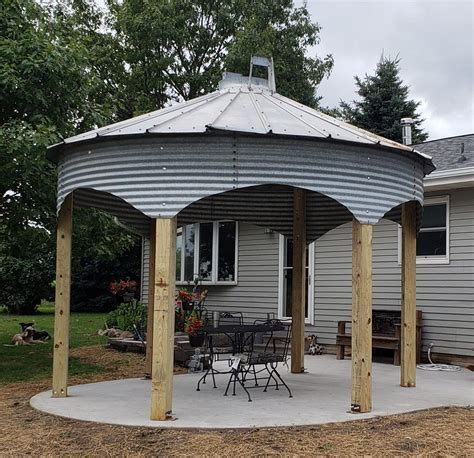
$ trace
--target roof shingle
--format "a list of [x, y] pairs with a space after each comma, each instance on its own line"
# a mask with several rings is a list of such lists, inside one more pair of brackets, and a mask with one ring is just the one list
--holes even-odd
[[460, 169], [474, 166], [474, 133], [459, 136], [429, 141], [416, 145], [414, 145], [417, 150], [432, 157], [437, 171]]

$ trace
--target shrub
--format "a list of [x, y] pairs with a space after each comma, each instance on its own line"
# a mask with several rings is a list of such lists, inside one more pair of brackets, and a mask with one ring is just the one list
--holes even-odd
[[38, 306], [43, 298], [52, 298], [53, 292], [51, 285], [51, 272], [42, 265], [41, 260], [35, 259], [22, 259], [9, 256], [0, 257], [0, 274], [3, 284], [0, 290], [0, 304], [3, 304], [9, 313], [18, 314], [34, 314], [37, 310]]
[[108, 312], [115, 309], [121, 302], [122, 296], [113, 294], [110, 290], [110, 283], [115, 278], [126, 278], [129, 276], [138, 280], [135, 282], [139, 284], [140, 272], [141, 248], [134, 246], [134, 249], [129, 252], [125, 255], [111, 260], [93, 260], [85, 258], [81, 260], [81, 265], [77, 264], [73, 270], [73, 278], [71, 295], [71, 308], [73, 311], [102, 312]]
[[135, 324], [140, 329], [146, 328], [147, 314], [147, 307], [143, 304], [135, 300], [128, 303], [123, 303], [118, 306], [117, 309], [109, 313], [106, 323], [108, 327], [115, 327], [122, 330], [133, 332]]

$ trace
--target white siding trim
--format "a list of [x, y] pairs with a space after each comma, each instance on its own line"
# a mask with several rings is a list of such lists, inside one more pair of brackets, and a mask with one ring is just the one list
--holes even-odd
[[455, 188], [474, 187], [474, 167], [464, 167], [466, 168], [436, 171], [425, 177], [424, 182], [425, 189], [430, 191], [451, 189]]

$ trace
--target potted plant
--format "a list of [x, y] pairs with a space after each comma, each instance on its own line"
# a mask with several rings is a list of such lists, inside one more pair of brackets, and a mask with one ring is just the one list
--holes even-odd
[[176, 301], [181, 303], [181, 308], [182, 306], [183, 311], [187, 312], [188, 311], [192, 311], [194, 306], [193, 296], [190, 292], [183, 288], [179, 290], [176, 299]]
[[185, 332], [188, 334], [189, 338], [190, 345], [193, 347], [199, 347], [203, 345], [205, 337], [205, 334], [200, 330], [202, 327], [202, 322], [196, 313], [193, 312], [186, 317], [184, 327]]

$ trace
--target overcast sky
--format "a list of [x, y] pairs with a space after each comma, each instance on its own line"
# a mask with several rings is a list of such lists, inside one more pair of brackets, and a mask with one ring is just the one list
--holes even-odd
[[[308, 0], [307, 5], [312, 17], [322, 28], [320, 45], [309, 52], [321, 55], [332, 53], [335, 63], [331, 76], [320, 85], [319, 94], [323, 96], [322, 104], [331, 107], [337, 105], [340, 99], [353, 100], [356, 95], [353, 76], [373, 72], [383, 50], [384, 55], [393, 57], [398, 54], [401, 59], [401, 76], [404, 82], [410, 86], [410, 96], [422, 102], [420, 108], [425, 119], [424, 125], [431, 139], [452, 136], [474, 132], [474, 0]], [[297, 0], [295, 5], [300, 5], [303, 0]]]

